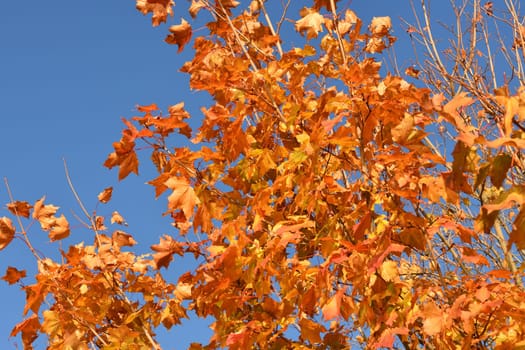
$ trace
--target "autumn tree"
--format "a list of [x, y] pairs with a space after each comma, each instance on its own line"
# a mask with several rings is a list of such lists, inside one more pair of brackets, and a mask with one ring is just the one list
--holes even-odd
[[[190, 349], [341, 349], [354, 347], [445, 348], [517, 348], [525, 345], [525, 312], [523, 282], [523, 250], [525, 246], [525, 193], [523, 156], [520, 149], [525, 148], [524, 28], [515, 2], [505, 0], [505, 6], [476, 0], [452, 3], [456, 19], [446, 49], [437, 41], [428, 3], [414, 4], [415, 22], [407, 22], [407, 32], [425, 53], [401, 73], [384, 69], [383, 53], [395, 43], [390, 17], [375, 17], [365, 24], [346, 2], [334, 0], [282, 3], [255, 0], [245, 4], [229, 0], [193, 0], [188, 10], [193, 22], [206, 17], [206, 27], [192, 34], [192, 21], [171, 26], [166, 41], [180, 50], [193, 40], [193, 57], [180, 68], [190, 76], [190, 88], [209, 93], [210, 103], [202, 106], [202, 115], [189, 115], [182, 101], [162, 111], [157, 105], [138, 106], [138, 115], [125, 120], [125, 129], [103, 165], [117, 169], [120, 181], [139, 170], [139, 163], [152, 161], [159, 175], [149, 181], [157, 197], [167, 197], [166, 214], [173, 220], [173, 232], [160, 238], [147, 255], [136, 255], [131, 248], [141, 236], [126, 233], [123, 218], [118, 212], [107, 218], [90, 212], [79, 202], [93, 236], [93, 244], [79, 243], [61, 251], [61, 260], [44, 257], [33, 247], [28, 226], [35, 221], [53, 242], [71, 235], [70, 221], [42, 198], [33, 204], [13, 199], [6, 205], [12, 217], [0, 217], [0, 250], [18, 235], [35, 256], [38, 272], [31, 283], [22, 285], [26, 295], [25, 319], [14, 327], [12, 335], [20, 334], [27, 349], [39, 335], [47, 336], [49, 349], [161, 349], [155, 338], [156, 329], [176, 327], [192, 310], [199, 317], [212, 319], [213, 337], [203, 344], [193, 343]], [[159, 25], [175, 14], [172, 0], [137, 0], [137, 10], [152, 15], [153, 25]], [[179, 276], [172, 276], [171, 262], [195, 259], [199, 266]], [[26, 272], [10, 266], [2, 278], [11, 284], [23, 282]], [[496, 65], [494, 50], [507, 59], [509, 71]], [[107, 188], [98, 195], [100, 203], [109, 203], [113, 188]], [[176, 132], [189, 140], [182, 146], [169, 143]], [[190, 117], [202, 122], [195, 131], [187, 123]], [[505, 41], [510, 31], [512, 45]]]

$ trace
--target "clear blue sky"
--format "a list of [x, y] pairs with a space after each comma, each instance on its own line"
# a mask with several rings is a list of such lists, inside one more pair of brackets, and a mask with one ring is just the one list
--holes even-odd
[[[59, 0], [47, 1], [27, 0], [23, 1], [4, 1], [0, 13], [0, 175], [2, 179], [0, 186], [0, 216], [8, 215], [4, 205], [9, 201], [2, 178], [7, 177], [16, 199], [33, 202], [46, 194], [47, 201], [61, 207], [61, 212], [71, 219], [73, 227], [78, 227], [72, 215], [80, 211], [68, 187], [61, 158], [66, 158], [76, 188], [89, 210], [95, 209], [96, 195], [106, 186], [115, 186], [114, 199], [110, 205], [98, 207], [100, 214], [108, 214], [117, 209], [129, 222], [129, 230], [141, 244], [137, 248], [145, 253], [148, 246], [156, 242], [163, 233], [172, 233], [168, 221], [160, 217], [165, 208], [165, 198], [155, 201], [153, 189], [143, 184], [154, 176], [152, 172], [143, 168], [139, 177], [133, 176], [117, 186], [117, 173], [103, 168], [102, 163], [112, 150], [111, 143], [120, 139], [121, 117], [132, 117], [137, 104], [157, 103], [161, 108], [183, 101], [196, 119], [200, 118], [198, 95], [189, 91], [186, 77], [177, 71], [191, 55], [191, 43], [183, 54], [176, 54], [177, 48], [163, 43], [166, 27], [152, 28], [148, 19], [135, 10], [134, 1], [100, 0], [83, 1]], [[0, 349], [22, 348], [20, 339], [8, 339], [10, 329], [21, 320], [25, 294], [0, 280]], [[400, 26], [399, 17], [411, 18], [407, 0], [354, 0], [350, 6], [366, 23], [373, 16], [392, 16], [396, 35], [400, 37], [402, 51], [410, 50], [405, 33]], [[160, 337], [165, 349], [184, 349], [191, 340], [204, 341], [210, 334], [204, 322], [188, 324]], [[17, 241], [0, 253], [0, 276], [9, 265], [34, 271], [34, 261], [23, 244]], [[53, 250], [45, 235], [35, 227], [29, 233], [37, 246], [44, 252]], [[92, 243], [92, 237], [83, 231], [73, 232], [71, 243], [82, 241]], [[180, 14], [189, 19], [186, 13], [178, 12], [171, 21], [180, 22]], [[181, 12], [187, 3], [179, 0]], [[41, 342], [36, 348], [45, 348]]]

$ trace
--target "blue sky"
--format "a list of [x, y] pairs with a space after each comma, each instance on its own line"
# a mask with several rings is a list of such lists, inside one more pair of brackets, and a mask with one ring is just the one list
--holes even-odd
[[[170, 105], [184, 101], [198, 123], [202, 95], [189, 91], [186, 76], [178, 72], [182, 63], [191, 57], [190, 45], [182, 54], [177, 54], [177, 48], [163, 42], [167, 27], [152, 28], [148, 19], [135, 10], [134, 1], [99, 0], [83, 1], [60, 0], [44, 1], [4, 1], [0, 15], [0, 117], [2, 133], [0, 139], [0, 203], [0, 216], [9, 215], [4, 206], [9, 200], [3, 181], [6, 177], [16, 199], [33, 202], [46, 194], [47, 201], [61, 207], [61, 212], [71, 219], [73, 228], [78, 227], [71, 213], [81, 214], [66, 181], [62, 160], [66, 158], [72, 179], [88, 210], [95, 210], [97, 194], [105, 187], [114, 186], [114, 198], [110, 205], [97, 207], [100, 214], [108, 214], [117, 209], [129, 222], [129, 230], [141, 244], [138, 249], [144, 251], [164, 233], [173, 233], [168, 222], [159, 215], [165, 210], [165, 199], [155, 201], [152, 187], [143, 184], [154, 176], [148, 169], [141, 169], [140, 177], [132, 176], [117, 186], [117, 173], [101, 166], [106, 157], [112, 150], [111, 144], [119, 139], [122, 126], [121, 117], [132, 117], [137, 104], [157, 103], [164, 110]], [[367, 22], [373, 16], [391, 15], [400, 44], [396, 51], [405, 54], [410, 50], [405, 33], [400, 26], [399, 17], [411, 18], [408, 0], [354, 0], [349, 7]], [[8, 339], [10, 329], [21, 320], [25, 294], [0, 280], [0, 349], [21, 348], [20, 339]], [[195, 322], [161, 336], [161, 343], [168, 349], [184, 349], [191, 340], [204, 341], [210, 335], [205, 322]], [[0, 276], [9, 265], [34, 271], [34, 261], [21, 241], [16, 241], [0, 253]], [[35, 243], [44, 253], [53, 250], [45, 234], [35, 228], [28, 232]], [[72, 243], [84, 241], [91, 243], [92, 239], [85, 231], [74, 232]], [[172, 20], [178, 23], [182, 14], [188, 20], [188, 15], [182, 12], [186, 2], [179, 0], [181, 7]], [[181, 271], [188, 267], [179, 261]]]

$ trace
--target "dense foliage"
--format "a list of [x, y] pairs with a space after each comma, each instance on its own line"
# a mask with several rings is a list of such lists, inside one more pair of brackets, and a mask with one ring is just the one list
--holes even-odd
[[[137, 256], [131, 248], [141, 236], [125, 233], [124, 218], [116, 211], [109, 219], [85, 212], [94, 243], [73, 245], [64, 250], [60, 262], [42, 256], [32, 246], [27, 222], [38, 222], [53, 242], [70, 236], [69, 218], [57, 215], [57, 208], [42, 199], [33, 204], [13, 199], [7, 206], [13, 218], [0, 217], [0, 249], [4, 249], [16, 234], [26, 242], [39, 266], [33, 283], [22, 286], [26, 294], [25, 319], [12, 329], [28, 349], [40, 333], [48, 337], [49, 349], [119, 349], [160, 348], [155, 338], [155, 329], [176, 327], [191, 309], [200, 318], [212, 317], [213, 336], [205, 344], [193, 343], [190, 349], [340, 349], [352, 347], [457, 348], [512, 348], [525, 345], [525, 295], [523, 287], [523, 251], [525, 247], [525, 166], [521, 149], [525, 148], [525, 92], [522, 66], [525, 30], [509, 1], [503, 16], [491, 2], [466, 1], [456, 7], [457, 25], [467, 23], [444, 59], [432, 36], [428, 9], [422, 1], [422, 22], [406, 29], [427, 55], [424, 62], [401, 73], [384, 70], [380, 55], [395, 43], [390, 17], [376, 17], [366, 24], [341, 0], [315, 0], [304, 4], [296, 19], [298, 3], [193, 0], [189, 9], [190, 17], [209, 16], [205, 34], [193, 35], [190, 21], [171, 26], [166, 41], [182, 50], [193, 39], [193, 58], [180, 68], [190, 76], [190, 89], [208, 92], [211, 104], [203, 107], [200, 128], [192, 131], [183, 102], [162, 111], [154, 104], [138, 107], [139, 115], [126, 120], [124, 132], [103, 165], [118, 169], [119, 180], [138, 172], [139, 163], [152, 161], [159, 175], [149, 181], [157, 196], [167, 195], [167, 214], [172, 218], [174, 231], [151, 247], [151, 254]], [[514, 79], [498, 84], [489, 44], [478, 38], [489, 32], [492, 20], [509, 26], [513, 45], [505, 51]], [[137, 0], [137, 8], [158, 25], [173, 14], [173, 0]], [[199, 265], [173, 281], [169, 264], [175, 259], [196, 259]], [[10, 266], [3, 279], [13, 285], [26, 277], [26, 272]], [[169, 138], [178, 132], [189, 140], [185, 145], [173, 147]], [[112, 189], [107, 187], [98, 197], [101, 203], [110, 202]]]

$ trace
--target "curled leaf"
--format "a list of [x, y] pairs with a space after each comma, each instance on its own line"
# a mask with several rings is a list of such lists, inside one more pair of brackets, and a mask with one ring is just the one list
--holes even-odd
[[384, 36], [388, 34], [392, 26], [391, 19], [390, 17], [386, 16], [384, 17], [373, 17], [369, 29], [372, 34], [376, 36]]
[[110, 201], [111, 199], [113, 188], [111, 187], [107, 187], [109, 188], [105, 188], [102, 192], [100, 192], [97, 198], [102, 203], [106, 203]]
[[178, 52], [181, 52], [186, 44], [188, 43], [191, 37], [192, 33], [192, 29], [190, 25], [186, 20], [182, 19], [180, 25], [174, 25], [169, 28], [170, 34], [164, 40], [169, 44], [174, 44], [178, 45]]
[[14, 202], [7, 204], [7, 207], [10, 212], [14, 215], [21, 216], [27, 218], [29, 218], [30, 214], [30, 209], [34, 207], [27, 202], [23, 201], [14, 201]]
[[2, 217], [1, 219], [0, 217], [0, 250], [3, 250], [12, 240], [15, 234], [15, 228], [12, 223], [10, 219], [6, 217]]
[[318, 12], [311, 9], [306, 9], [302, 19], [298, 20], [295, 25], [296, 30], [301, 33], [306, 31], [307, 35], [307, 39], [309, 39], [317, 37], [319, 32], [322, 32], [323, 30], [322, 26], [324, 22], [324, 17]]

